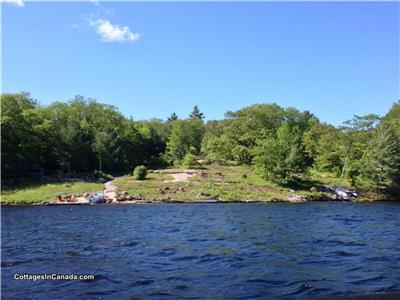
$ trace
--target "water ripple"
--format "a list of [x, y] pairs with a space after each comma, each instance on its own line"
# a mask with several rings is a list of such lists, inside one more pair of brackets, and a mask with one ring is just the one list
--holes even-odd
[[[49, 298], [60, 299], [81, 298], [92, 299], [109, 298], [124, 299], [161, 298], [182, 299], [298, 299], [313, 297], [400, 291], [400, 218], [400, 203], [377, 203], [359, 204], [326, 202], [292, 206], [282, 203], [242, 205], [231, 204], [219, 205], [204, 204], [190, 205], [171, 204], [134, 206], [87, 206], [71, 208], [58, 206], [4, 207], [1, 211], [2, 223], [1, 266], [2, 292], [5, 298]], [[94, 274], [96, 279], [91, 281], [21, 281], [12, 279], [15, 273], [28, 274], [56, 273], [63, 274]]]

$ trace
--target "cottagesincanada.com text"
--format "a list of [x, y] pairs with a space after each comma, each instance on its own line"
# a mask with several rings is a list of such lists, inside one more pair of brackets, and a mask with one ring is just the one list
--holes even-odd
[[89, 274], [38, 274], [19, 274], [17, 273], [12, 277], [16, 280], [36, 281], [45, 280], [93, 280], [95, 279], [95, 275]]

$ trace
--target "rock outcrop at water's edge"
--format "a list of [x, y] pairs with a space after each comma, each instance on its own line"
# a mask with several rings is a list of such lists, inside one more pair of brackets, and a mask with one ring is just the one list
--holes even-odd
[[71, 194], [63, 195], [61, 194], [56, 196], [56, 204], [88, 204], [89, 202], [90, 193], [84, 193], [82, 197], [78, 194]]
[[290, 195], [287, 199], [288, 202], [293, 203], [300, 203], [307, 202], [307, 200], [304, 196], [292, 194], [293, 195]]

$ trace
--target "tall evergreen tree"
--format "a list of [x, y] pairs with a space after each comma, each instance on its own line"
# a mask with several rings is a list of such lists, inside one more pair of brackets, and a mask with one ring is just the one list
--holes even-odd
[[395, 194], [400, 192], [400, 136], [396, 134], [395, 127], [389, 122], [383, 122], [378, 128], [375, 135], [368, 148], [363, 158], [363, 168], [362, 172], [363, 176], [369, 183], [372, 187], [380, 191]]
[[202, 120], [203, 120], [205, 116], [204, 115], [200, 110], [196, 104], [193, 108], [193, 109], [190, 115], [188, 116], [191, 118], [196, 118]]
[[168, 117], [167, 121], [169, 122], [177, 120], [178, 118], [177, 114], [174, 112], [169, 116], [171, 117]]

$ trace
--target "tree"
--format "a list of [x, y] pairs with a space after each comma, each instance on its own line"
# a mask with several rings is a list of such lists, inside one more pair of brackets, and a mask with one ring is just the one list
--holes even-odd
[[1, 95], [1, 142], [2, 170], [3, 178], [17, 178], [23, 176], [29, 176], [40, 171], [42, 165], [43, 159], [41, 151], [42, 147], [41, 142], [40, 126], [46, 127], [45, 121], [42, 114], [37, 113], [38, 106], [36, 101], [32, 99], [28, 93], [22, 93], [18, 94], [5, 94]]
[[389, 122], [383, 122], [378, 128], [375, 135], [368, 148], [363, 158], [363, 169], [362, 173], [364, 178], [368, 181], [369, 185], [379, 191], [398, 195], [400, 191], [400, 135], [396, 133], [395, 126]]
[[[290, 129], [296, 127], [299, 132], [299, 136], [302, 137], [303, 133], [310, 127], [311, 121], [316, 119], [309, 111], [301, 112], [293, 108], [284, 109], [276, 104], [256, 104], [239, 110], [234, 112], [228, 111], [225, 115], [225, 120], [221, 121], [213, 121], [207, 122], [205, 136], [203, 141], [202, 150], [209, 158], [217, 160], [233, 160], [240, 164], [250, 164], [254, 157], [255, 149], [260, 142], [270, 137], [275, 135], [279, 127], [285, 122]], [[312, 161], [309, 157], [305, 164], [311, 165]]]
[[167, 153], [171, 162], [179, 163], [182, 158], [188, 153], [191, 147], [195, 148], [198, 153], [201, 146], [203, 134], [203, 124], [201, 120], [196, 118], [192, 119], [182, 120], [178, 120], [174, 121], [171, 125], [171, 131], [167, 145]]
[[206, 132], [202, 148], [204, 152], [209, 158], [217, 160], [234, 160], [239, 163], [244, 164], [250, 163], [253, 158], [253, 150], [259, 140], [267, 136], [276, 132], [276, 130], [283, 121], [284, 112], [282, 108], [275, 104], [257, 104], [242, 109], [235, 112], [229, 111], [225, 114], [225, 120], [221, 121], [214, 121], [206, 123]]
[[301, 142], [301, 132], [299, 128], [295, 127], [291, 128], [288, 123], [284, 123], [279, 128], [276, 134], [259, 141], [257, 147], [255, 148], [254, 167], [256, 172], [264, 178], [270, 180], [280, 183], [287, 183], [294, 179], [294, 175], [304, 171], [306, 167], [305, 160], [305, 154]]
[[202, 153], [204, 153], [209, 158], [221, 162], [227, 160], [233, 160], [232, 150], [235, 145], [231, 139], [227, 137], [227, 135], [223, 133], [227, 127], [227, 124], [231, 121], [224, 120], [218, 121], [212, 120], [214, 121], [209, 121], [205, 124], [204, 129], [205, 132], [201, 148]]
[[342, 136], [342, 132], [331, 125], [326, 124], [322, 124], [316, 121], [312, 121], [308, 130], [304, 134], [303, 143], [306, 152], [312, 163], [314, 164], [315, 168], [321, 171], [335, 172], [336, 174], [340, 174], [343, 164], [341, 156], [342, 142], [341, 144]]
[[196, 168], [200, 166], [200, 165], [197, 160], [196, 156], [190, 153], [187, 153], [184, 157], [182, 161], [182, 166], [189, 168]]
[[361, 173], [361, 160], [367, 147], [368, 143], [372, 138], [380, 119], [378, 115], [372, 114], [361, 116], [355, 115], [352, 119], [345, 121], [340, 128], [341, 132], [341, 142], [342, 146], [340, 149], [340, 157], [343, 162], [340, 178], [340, 184], [345, 176], [349, 178], [352, 185], [355, 186], [359, 176]]
[[203, 120], [205, 116], [204, 115], [199, 109], [197, 105], [196, 104], [193, 108], [192, 112], [190, 113], [189, 117], [193, 119], [193, 118], [197, 118], [198, 119]]
[[223, 135], [219, 137], [217, 136], [208, 136], [204, 138], [201, 149], [203, 153], [207, 155], [208, 158], [221, 162], [227, 160], [234, 160], [232, 150], [234, 146], [230, 140], [225, 136]]
[[242, 145], [237, 145], [231, 150], [232, 152], [233, 159], [241, 164], [250, 164], [252, 159], [252, 156], [250, 152], [249, 148], [246, 147]]
[[171, 127], [174, 122], [169, 123], [159, 119], [149, 119], [151, 120], [137, 122], [136, 125], [141, 135], [144, 139], [143, 144], [143, 148], [145, 159], [145, 163], [148, 165], [158, 165], [162, 164], [161, 158], [162, 154], [166, 152], [166, 146], [170, 133]]
[[177, 114], [174, 112], [169, 116], [171, 117], [168, 117], [167, 121], [169, 122], [177, 120], [178, 118]]
[[9, 179], [26, 176], [51, 175], [57, 173], [74, 173], [91, 172], [99, 168], [101, 159], [101, 169], [109, 172], [129, 170], [132, 166], [148, 162], [152, 157], [156, 157], [165, 151], [166, 140], [169, 134], [169, 125], [159, 120], [152, 120], [141, 123], [125, 118], [112, 106], [101, 104], [92, 99], [86, 99], [78, 95], [67, 103], [56, 102], [46, 107], [39, 106], [27, 93], [20, 94], [5, 94], [1, 95], [2, 114], [1, 118], [2, 132], [2, 165], [4, 178]]
[[383, 121], [386, 122], [388, 122], [393, 125], [398, 135], [399, 134], [400, 136], [400, 100], [398, 100], [398, 101], [394, 103], [388, 113], [383, 117]]
[[365, 137], [366, 150], [365, 150], [360, 164], [362, 169], [361, 174], [362, 179], [366, 181], [368, 187], [372, 187], [378, 191], [395, 195], [400, 193], [400, 100], [393, 104], [393, 105], [389, 111], [381, 120], [378, 127], [372, 134]]
[[99, 161], [99, 166], [98, 170], [102, 173], [102, 161], [105, 156], [109, 153], [108, 145], [110, 142], [110, 138], [109, 140], [110, 135], [103, 131], [100, 131], [95, 133], [93, 147], [95, 151], [98, 155]]

